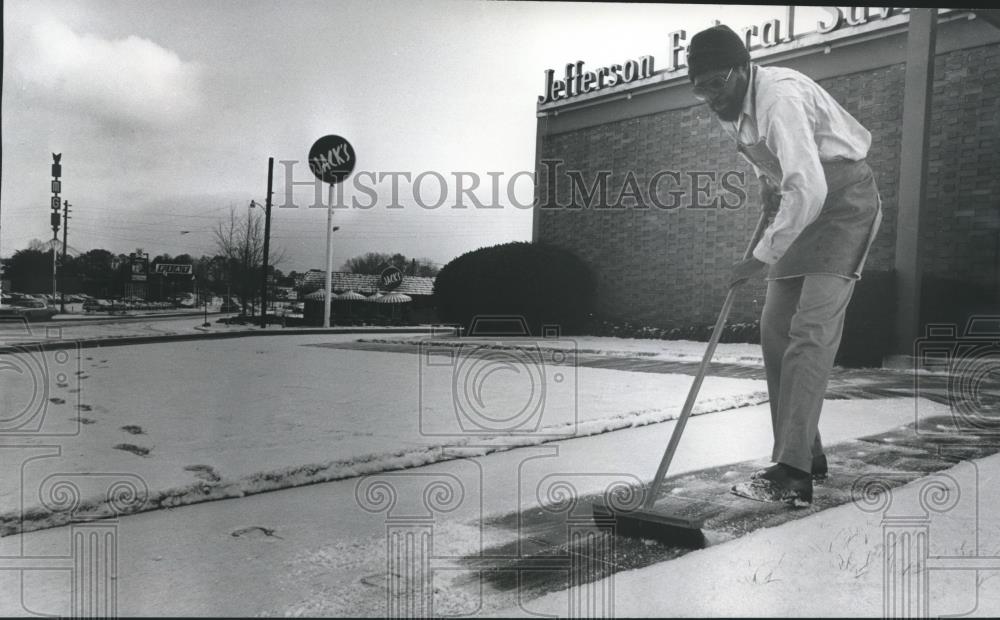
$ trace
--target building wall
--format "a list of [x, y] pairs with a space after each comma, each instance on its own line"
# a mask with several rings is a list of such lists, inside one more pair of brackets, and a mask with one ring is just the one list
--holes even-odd
[[942, 278], [953, 278], [977, 287], [996, 288], [1000, 282], [1000, 46], [990, 45], [937, 56], [935, 63], [933, 93], [933, 123], [930, 133], [930, 159], [928, 167], [928, 218], [923, 240], [926, 250], [923, 263], [926, 274]]
[[[598, 283], [598, 310], [603, 316], [658, 325], [713, 321], [724, 296], [729, 266], [741, 257], [759, 214], [756, 179], [704, 105], [697, 105], [603, 123], [552, 135], [546, 131], [547, 117], [539, 118], [536, 239], [576, 251], [596, 272]], [[1000, 106], [1000, 45], [992, 44], [940, 53], [936, 61], [930, 146], [924, 263], [927, 273], [978, 283], [1000, 293], [998, 257], [1000, 253]], [[883, 198], [884, 220], [865, 270], [887, 271], [893, 268], [905, 66], [901, 63], [824, 78], [818, 81], [873, 134], [869, 159]], [[561, 160], [567, 170], [582, 170], [589, 186], [599, 169], [613, 170], [609, 185], [612, 205], [630, 170], [643, 188], [658, 170], [673, 170], [683, 174], [680, 189], [688, 190], [680, 208], [666, 210], [655, 207], [651, 200], [623, 201], [620, 208], [585, 208], [564, 173], [553, 180], [542, 160]], [[719, 172], [728, 170], [744, 172], [746, 199], [735, 207], [695, 208], [689, 171]], [[758, 282], [741, 290], [731, 316], [734, 322], [757, 319], [766, 286]], [[736, 204], [737, 195], [722, 188], [717, 178], [702, 202], [716, 197]]]

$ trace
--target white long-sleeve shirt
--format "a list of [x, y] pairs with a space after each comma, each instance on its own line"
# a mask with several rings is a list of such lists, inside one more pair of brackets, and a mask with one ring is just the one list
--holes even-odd
[[771, 177], [780, 189], [781, 201], [779, 210], [753, 252], [754, 257], [770, 265], [779, 260], [802, 231], [818, 217], [827, 195], [827, 185], [821, 163], [844, 159], [854, 161], [866, 158], [872, 135], [828, 93], [810, 78], [792, 69], [777, 67], [764, 67], [753, 65], [752, 82], [746, 93], [740, 119], [735, 122], [719, 121], [726, 132], [746, 148], [763, 141], [771, 160], [780, 163], [780, 171], [765, 163], [750, 161], [758, 175]]

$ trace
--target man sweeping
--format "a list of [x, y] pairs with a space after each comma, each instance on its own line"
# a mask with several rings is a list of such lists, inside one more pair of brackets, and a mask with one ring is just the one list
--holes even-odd
[[721, 24], [698, 33], [692, 38], [688, 54], [689, 75], [696, 96], [707, 104], [760, 179], [762, 203], [772, 218], [751, 258], [734, 265], [729, 284], [735, 285], [767, 271], [767, 293], [761, 317], [761, 341], [769, 393], [774, 443], [771, 466], [732, 488], [735, 494], [760, 501], [784, 501], [802, 507], [812, 503], [813, 479], [826, 477], [827, 465], [818, 425], [828, 380], [840, 342], [846, 310], [881, 219], [880, 199], [872, 172], [865, 160], [872, 135], [813, 80], [788, 68], [758, 66], [752, 62], [743, 40], [729, 28]]

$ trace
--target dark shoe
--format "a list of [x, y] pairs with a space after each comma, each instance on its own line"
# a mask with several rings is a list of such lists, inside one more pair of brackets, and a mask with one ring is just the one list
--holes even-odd
[[797, 507], [806, 507], [811, 505], [813, 492], [812, 481], [810, 474], [780, 463], [768, 469], [761, 475], [746, 482], [740, 483], [731, 488], [731, 492], [739, 496], [763, 502], [775, 502], [780, 501], [787, 502]]
[[[825, 455], [820, 455], [813, 458], [812, 463], [811, 476], [814, 481], [822, 481], [826, 479], [828, 475], [828, 467], [827, 460]], [[777, 464], [768, 468], [757, 470], [751, 474], [751, 479], [757, 479], [761, 477], [766, 473], [777, 467]]]

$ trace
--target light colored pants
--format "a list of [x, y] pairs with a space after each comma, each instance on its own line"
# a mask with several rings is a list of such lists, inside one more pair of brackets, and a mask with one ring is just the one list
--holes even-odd
[[761, 341], [769, 393], [774, 441], [772, 460], [807, 472], [811, 470], [812, 457], [823, 454], [818, 424], [828, 380], [841, 339], [845, 313], [854, 289], [855, 280], [831, 275], [807, 275], [769, 281], [761, 321]]

